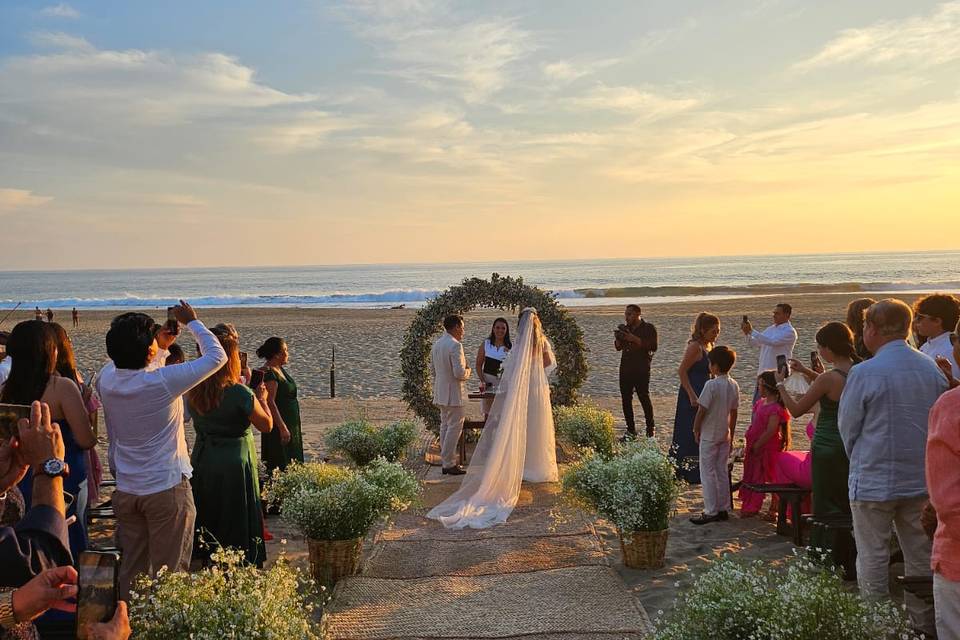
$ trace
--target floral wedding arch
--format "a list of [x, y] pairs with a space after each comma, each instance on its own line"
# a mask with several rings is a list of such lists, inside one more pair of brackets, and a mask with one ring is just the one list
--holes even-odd
[[439, 429], [439, 411], [432, 401], [429, 361], [433, 338], [441, 331], [443, 318], [452, 314], [464, 314], [478, 307], [510, 309], [515, 312], [526, 307], [536, 307], [545, 333], [553, 345], [558, 365], [555, 381], [551, 385], [551, 400], [554, 405], [569, 405], [575, 402], [578, 389], [586, 379], [588, 370], [583, 332], [570, 313], [557, 302], [554, 295], [541, 289], [524, 284], [522, 278], [515, 278], [494, 273], [489, 280], [470, 278], [448, 289], [429, 301], [417, 313], [406, 332], [401, 353], [401, 366], [403, 377], [403, 397], [413, 411], [435, 432]]

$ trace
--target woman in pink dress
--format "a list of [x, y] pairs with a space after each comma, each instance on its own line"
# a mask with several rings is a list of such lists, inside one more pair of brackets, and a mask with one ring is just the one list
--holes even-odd
[[789, 447], [790, 434], [789, 429], [789, 414], [782, 403], [773, 371], [763, 371], [758, 378], [760, 397], [754, 405], [751, 424], [746, 434], [746, 446], [744, 454], [743, 484], [739, 492], [741, 503], [741, 517], [751, 517], [758, 514], [763, 504], [765, 494], [752, 491], [746, 485], [776, 482], [776, 461], [779, 453]]

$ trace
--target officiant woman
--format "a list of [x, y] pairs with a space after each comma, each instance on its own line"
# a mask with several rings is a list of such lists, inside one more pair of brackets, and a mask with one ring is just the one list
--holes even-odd
[[[500, 369], [507, 354], [512, 347], [507, 320], [501, 317], [496, 319], [493, 324], [490, 335], [478, 349], [475, 366], [475, 370], [481, 372], [480, 391], [494, 390], [498, 382]], [[493, 403], [493, 399], [482, 399], [482, 408], [484, 416], [488, 415]]]

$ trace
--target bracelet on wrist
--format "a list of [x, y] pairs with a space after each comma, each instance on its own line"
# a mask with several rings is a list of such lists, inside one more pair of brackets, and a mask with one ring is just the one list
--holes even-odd
[[10, 629], [14, 627], [18, 624], [13, 607], [13, 596], [14, 590], [0, 592], [0, 628], [6, 629]]

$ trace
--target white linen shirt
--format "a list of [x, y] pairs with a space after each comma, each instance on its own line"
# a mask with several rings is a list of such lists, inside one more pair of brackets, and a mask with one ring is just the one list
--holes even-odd
[[97, 380], [98, 393], [102, 403], [109, 443], [108, 454], [110, 465], [120, 491], [139, 496], [151, 495], [174, 487], [185, 477], [191, 477], [192, 472], [184, 434], [182, 395], [221, 368], [227, 361], [226, 354], [216, 337], [196, 319], [186, 326], [200, 345], [202, 356], [195, 360], [172, 366], [156, 368], [147, 367], [139, 370], [119, 369], [111, 362], [102, 369]]
[[793, 352], [797, 339], [797, 332], [789, 321], [779, 325], [773, 324], [761, 333], [754, 329], [747, 337], [750, 345], [759, 346], [760, 350], [758, 373], [769, 370], [775, 370], [777, 366], [777, 355], [784, 355], [789, 359], [793, 357]]
[[944, 356], [951, 364], [953, 378], [960, 379], [960, 368], [954, 358], [953, 353], [953, 346], [950, 341], [950, 332], [945, 332], [937, 336], [929, 339], [920, 347], [920, 351], [935, 360], [937, 356]]
[[0, 362], [0, 386], [2, 386], [9, 375], [12, 367], [12, 359], [9, 355]]
[[701, 440], [713, 442], [722, 442], [730, 439], [729, 426], [729, 417], [731, 411], [738, 408], [739, 404], [740, 389], [738, 383], [727, 374], [723, 374], [707, 381], [698, 399], [699, 403], [705, 410], [705, 414], [701, 424]]

